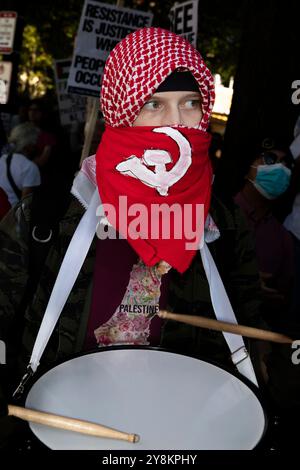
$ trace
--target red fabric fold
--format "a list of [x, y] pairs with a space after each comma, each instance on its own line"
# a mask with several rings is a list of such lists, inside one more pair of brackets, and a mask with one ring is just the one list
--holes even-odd
[[[163, 259], [180, 272], [184, 272], [189, 266], [196, 252], [204, 230], [204, 224], [210, 205], [212, 170], [208, 154], [210, 135], [201, 130], [183, 127], [172, 128], [134, 127], [113, 127], [107, 125], [96, 155], [96, 176], [101, 202], [114, 208], [116, 217], [108, 209], [107, 216], [109, 221], [115, 229], [125, 237], [136, 252], [146, 264], [152, 266]], [[163, 204], [170, 209], [176, 205], [176, 216], [169, 217], [169, 239], [167, 232], [162, 233], [162, 227], [167, 225], [168, 209], [164, 214], [164, 223], [155, 208]], [[133, 159], [138, 163], [138, 170], [124, 172], [124, 167], [118, 165]], [[139, 220], [143, 222], [137, 228], [140, 235], [135, 239], [136, 235], [130, 231]], [[140, 212], [129, 212], [137, 208], [136, 204], [143, 204], [143, 220]], [[162, 172], [159, 166], [160, 162], [164, 163], [169, 157], [169, 161]], [[153, 235], [152, 231], [153, 227], [159, 227], [159, 231]], [[198, 233], [196, 237], [191, 238], [194, 232]], [[189, 245], [192, 241], [194, 245], [193, 250]], [[203, 204], [203, 213], [199, 208]], [[166, 188], [163, 182], [167, 181]], [[181, 232], [181, 237], [177, 239]]]

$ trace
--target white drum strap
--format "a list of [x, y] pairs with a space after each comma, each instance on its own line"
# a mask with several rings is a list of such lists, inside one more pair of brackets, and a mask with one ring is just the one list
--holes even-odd
[[[228, 297], [222, 281], [212, 256], [205, 242], [204, 241], [200, 247], [200, 252], [203, 264], [209, 285], [212, 304], [217, 320], [238, 324]], [[244, 343], [242, 336], [229, 333], [223, 332], [224, 337], [231, 352], [231, 357], [233, 362], [236, 366], [240, 373], [250, 380], [256, 385], [258, 385], [251, 360]]]
[[67, 300], [81, 268], [83, 264], [95, 234], [99, 212], [96, 216], [97, 209], [100, 205], [100, 200], [97, 188], [93, 195], [88, 208], [82, 218], [72, 238], [65, 255], [50, 297], [32, 352], [29, 365], [34, 373], [39, 365], [40, 359], [52, 333], [63, 308]]

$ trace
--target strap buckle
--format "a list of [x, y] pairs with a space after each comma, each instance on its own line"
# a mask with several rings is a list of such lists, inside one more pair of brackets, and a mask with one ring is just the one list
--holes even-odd
[[13, 398], [16, 399], [20, 398], [24, 391], [25, 386], [28, 381], [33, 375], [34, 373], [30, 365], [28, 365], [26, 373], [25, 373], [20, 382], [17, 388], [14, 392], [13, 394]]
[[249, 355], [247, 349], [246, 350], [245, 346], [242, 346], [239, 348], [231, 354], [231, 357], [232, 361], [234, 364], [236, 366], [249, 357]]

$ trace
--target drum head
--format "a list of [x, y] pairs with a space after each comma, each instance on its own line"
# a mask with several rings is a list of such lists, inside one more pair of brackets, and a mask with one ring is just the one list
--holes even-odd
[[266, 422], [264, 411], [259, 400], [254, 392], [243, 380], [223, 369], [205, 361], [179, 354], [148, 348], [110, 348], [98, 352], [84, 355], [60, 364], [45, 374], [32, 386], [26, 401], [26, 407], [90, 421], [130, 433], [140, 434], [140, 442], [135, 444], [119, 440], [92, 437], [31, 423], [31, 429], [42, 442], [52, 449], [124, 449], [133, 451], [147, 449], [180, 449], [184, 450], [221, 449], [253, 449], [263, 437]]

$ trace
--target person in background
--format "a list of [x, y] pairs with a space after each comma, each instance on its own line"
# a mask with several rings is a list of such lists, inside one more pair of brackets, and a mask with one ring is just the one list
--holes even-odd
[[298, 423], [300, 418], [300, 384], [299, 361], [300, 357], [299, 352], [300, 326], [300, 293], [299, 289], [300, 285], [300, 155], [294, 154], [295, 162], [289, 193], [289, 196], [293, 202], [291, 211], [284, 221], [283, 225], [290, 235], [294, 246], [294, 281], [291, 287], [291, 297], [289, 308], [285, 312], [285, 322], [282, 329], [282, 332], [298, 341], [293, 346], [292, 353], [289, 345], [280, 344], [274, 345], [267, 367], [270, 379], [269, 384], [269, 389], [272, 400], [278, 407], [279, 421], [277, 440], [280, 441], [282, 449], [298, 448], [298, 435], [296, 431], [296, 423]]
[[262, 312], [268, 323], [274, 327], [280, 327], [284, 322], [290, 298], [290, 289], [293, 278], [293, 262], [294, 252], [292, 238], [288, 232], [272, 213], [274, 201], [288, 189], [291, 177], [291, 171], [287, 166], [286, 151], [274, 148], [267, 151], [263, 150], [253, 158], [242, 189], [235, 197], [235, 201], [242, 209], [247, 219], [250, 229], [253, 231], [257, 258], [260, 274], [264, 303]]
[[14, 128], [11, 133], [8, 140], [11, 150], [1, 156], [0, 161], [0, 186], [6, 193], [10, 204], [13, 206], [22, 198], [31, 193], [35, 187], [39, 186], [41, 182], [40, 173], [37, 165], [32, 160], [36, 153], [36, 146], [39, 134], [39, 130], [34, 126], [29, 123], [24, 123]]

